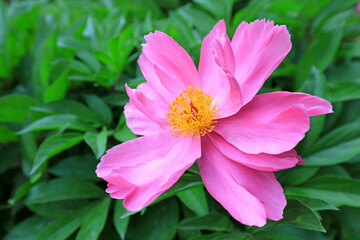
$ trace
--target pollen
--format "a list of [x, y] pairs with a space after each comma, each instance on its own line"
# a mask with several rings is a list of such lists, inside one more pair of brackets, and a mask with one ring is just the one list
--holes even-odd
[[197, 87], [188, 86], [187, 89], [182, 91], [169, 106], [169, 113], [167, 114], [168, 120], [169, 125], [172, 127], [173, 135], [180, 136], [182, 133], [184, 138], [192, 134], [196, 139], [200, 139], [200, 137], [206, 135], [206, 133], [211, 132], [214, 128], [217, 121], [213, 120], [219, 117], [219, 110], [216, 105], [217, 104], [212, 103], [213, 99], [208, 93]]

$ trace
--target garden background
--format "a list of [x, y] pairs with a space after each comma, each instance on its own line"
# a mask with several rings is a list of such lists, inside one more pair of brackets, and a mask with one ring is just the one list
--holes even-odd
[[[157, 0], [153, 1], [141, 0], [52, 0], [5, 1], [0, 0], [0, 237], [8, 240], [55, 239], [181, 239], [203, 240], [214, 239], [310, 239], [315, 240], [360, 239], [360, 13], [354, 0], [221, 0]], [[138, 213], [128, 212], [123, 208], [121, 200], [110, 199], [105, 192], [106, 183], [95, 175], [96, 166], [106, 149], [136, 137], [126, 126], [123, 109], [128, 100], [124, 86], [126, 82], [132, 89], [144, 80], [136, 61], [140, 53], [144, 35], [155, 30], [166, 32], [188, 51], [197, 64], [202, 40], [218, 20], [225, 19], [230, 37], [241, 21], [251, 21], [264, 18], [273, 20], [277, 24], [285, 24], [290, 32], [293, 46], [290, 53], [266, 82], [261, 92], [284, 90], [305, 92], [332, 101], [334, 114], [312, 117], [310, 131], [296, 149], [307, 163], [288, 170], [277, 172], [276, 176], [284, 188], [288, 202], [283, 219], [278, 222], [269, 221], [263, 228], [245, 226], [233, 219], [205, 190], [196, 165], [189, 169], [179, 181], [150, 206]]]

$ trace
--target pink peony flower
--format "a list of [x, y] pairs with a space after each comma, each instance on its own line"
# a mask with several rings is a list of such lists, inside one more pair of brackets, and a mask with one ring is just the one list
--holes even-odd
[[290, 36], [285, 26], [275, 26], [272, 21], [258, 20], [249, 24], [244, 21], [239, 25], [232, 40], [226, 34], [225, 22], [221, 19], [203, 40], [198, 72], [189, 54], [169, 36], [162, 32], [156, 31], [145, 36], [146, 42], [138, 62], [146, 81], [138, 86], [136, 90], [126, 87], [130, 101], [125, 107], [125, 114], [129, 128], [136, 134], [144, 136], [112, 147], [102, 158], [96, 171], [97, 175], [108, 182], [107, 192], [114, 198], [123, 200], [124, 207], [131, 211], [136, 211], [144, 208], [175, 183], [186, 170], [197, 160], [201, 176], [208, 191], [232, 216], [243, 224], [261, 226], [265, 224], [267, 218], [275, 221], [281, 219], [286, 202], [282, 187], [274, 177], [273, 171], [291, 168], [302, 161], [293, 149], [309, 129], [309, 116], [332, 113], [332, 105], [325, 100], [303, 93], [275, 92], [256, 95], [264, 82], [282, 61], [291, 49]]
[[357, 12], [360, 12], [360, 3], [359, 1], [356, 5], [356, 8]]

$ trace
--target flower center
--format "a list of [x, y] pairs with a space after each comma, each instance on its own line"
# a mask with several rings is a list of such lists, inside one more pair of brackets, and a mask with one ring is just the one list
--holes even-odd
[[174, 131], [173, 135], [180, 136], [182, 133], [185, 138], [189, 135], [194, 135], [196, 139], [200, 139], [200, 136], [204, 136], [207, 132], [211, 132], [215, 126], [213, 125], [217, 122], [213, 119], [221, 116], [218, 114], [219, 110], [216, 105], [217, 104], [212, 104], [212, 97], [208, 93], [197, 87], [188, 86], [187, 89], [182, 91], [169, 106], [169, 113], [167, 114], [168, 120], [169, 125], [172, 126], [171, 131]]

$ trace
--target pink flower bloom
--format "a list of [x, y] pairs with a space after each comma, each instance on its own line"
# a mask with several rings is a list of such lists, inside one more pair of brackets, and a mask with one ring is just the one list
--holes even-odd
[[208, 191], [232, 216], [243, 224], [261, 226], [265, 224], [267, 218], [275, 221], [281, 219], [286, 202], [282, 187], [275, 178], [272, 172], [293, 167], [303, 161], [293, 149], [309, 129], [309, 116], [331, 113], [333, 108], [330, 103], [320, 98], [303, 93], [275, 92], [256, 95], [264, 82], [282, 61], [291, 49], [290, 36], [285, 26], [275, 26], [272, 21], [258, 20], [249, 24], [244, 21], [239, 25], [231, 42], [226, 33], [225, 22], [221, 19], [203, 41], [198, 72], [189, 54], [167, 34], [157, 31], [145, 36], [146, 42], [138, 62], [147, 82], [140, 84], [135, 90], [126, 87], [130, 102], [124, 107], [128, 126], [131, 130], [142, 137], [120, 144], [107, 151], [101, 160], [96, 171], [97, 175], [108, 182], [107, 192], [115, 199], [124, 199], [123, 205], [130, 211], [136, 211], [144, 208], [175, 183], [186, 170], [197, 160], [203, 182]]
[[356, 8], [357, 12], [360, 12], [360, 3], [359, 1], [356, 5]]

